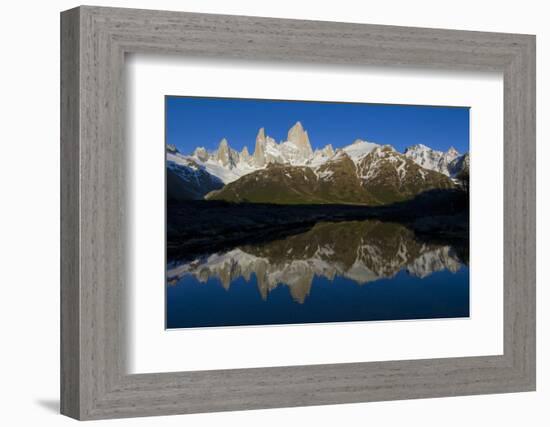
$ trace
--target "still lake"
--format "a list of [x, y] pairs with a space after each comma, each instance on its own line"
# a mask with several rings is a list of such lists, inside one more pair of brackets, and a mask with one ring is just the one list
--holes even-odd
[[166, 308], [166, 325], [167, 329], [202, 327], [312, 323], [469, 317], [469, 271], [463, 250], [452, 245], [419, 240], [412, 231], [402, 225], [370, 220], [332, 223], [318, 223], [308, 231], [266, 243], [240, 246], [221, 252], [208, 254], [183, 262], [169, 260], [167, 267]]

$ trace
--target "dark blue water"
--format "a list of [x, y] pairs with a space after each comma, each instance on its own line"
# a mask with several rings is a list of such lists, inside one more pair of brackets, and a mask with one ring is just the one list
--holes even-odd
[[410, 231], [402, 226], [363, 221], [350, 223], [322, 224], [305, 233], [261, 245], [239, 247], [223, 253], [212, 254], [187, 263], [169, 263], [168, 268], [168, 283], [166, 291], [166, 327], [173, 328], [314, 323], [469, 317], [469, 270], [456, 248], [448, 245], [419, 242]]
[[332, 281], [322, 277], [314, 277], [310, 294], [303, 304], [295, 302], [286, 286], [280, 286], [270, 292], [267, 300], [263, 300], [258, 290], [255, 276], [248, 282], [242, 277], [231, 283], [230, 291], [224, 289], [219, 279], [213, 278], [201, 284], [192, 275], [185, 275], [176, 285], [167, 287], [167, 328], [254, 325], [386, 320], [469, 317], [469, 305], [468, 268], [463, 267], [456, 274], [448, 271], [437, 272], [423, 279], [411, 276], [405, 272], [399, 272], [393, 279], [383, 279], [360, 286], [351, 280], [338, 276]]

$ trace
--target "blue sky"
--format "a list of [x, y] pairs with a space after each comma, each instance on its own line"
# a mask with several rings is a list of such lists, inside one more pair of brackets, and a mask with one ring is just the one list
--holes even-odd
[[286, 139], [287, 130], [299, 120], [308, 132], [313, 149], [320, 148], [330, 143], [335, 149], [350, 144], [358, 138], [382, 144], [390, 144], [400, 151], [411, 145], [422, 143], [432, 148], [445, 151], [452, 145], [461, 153], [469, 151], [469, 107], [439, 107], [402, 105], [291, 101], [243, 99], [205, 98], [166, 96], [166, 143], [175, 145], [183, 154], [189, 154], [198, 146], [203, 146], [210, 150], [217, 148], [220, 140], [225, 137], [231, 147], [240, 151], [246, 145], [252, 154], [254, 148], [256, 135], [260, 127], [264, 127], [267, 134], [279, 142]]

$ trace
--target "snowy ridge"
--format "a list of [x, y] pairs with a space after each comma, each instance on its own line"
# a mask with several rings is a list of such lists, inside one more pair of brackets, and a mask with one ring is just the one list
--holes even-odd
[[445, 152], [434, 150], [422, 144], [418, 144], [408, 147], [405, 151], [405, 156], [409, 158], [423, 168], [435, 171], [446, 175], [452, 177], [455, 175], [453, 164], [458, 159], [464, 157], [453, 147], [451, 147]]
[[[399, 158], [400, 154], [390, 145], [376, 146], [369, 154], [371, 154], [368, 159], [365, 156], [358, 168], [358, 175], [365, 181], [369, 181], [379, 175], [382, 171], [384, 166], [387, 162], [396, 164], [398, 173], [400, 177], [403, 177], [406, 172], [404, 169], [404, 162]], [[367, 159], [369, 162], [365, 163]]]
[[223, 187], [223, 182], [217, 177], [207, 171], [206, 167], [196, 160], [189, 157], [183, 156], [175, 149], [167, 151], [167, 192], [168, 198], [201, 199], [209, 192]]
[[[198, 147], [189, 155], [180, 154], [175, 146], [167, 146], [167, 161], [186, 166], [192, 162], [226, 184], [233, 182], [246, 175], [264, 168], [271, 163], [310, 167], [318, 177], [324, 180], [329, 179], [331, 175], [327, 172], [319, 173], [319, 167], [330, 161], [338, 160], [342, 153], [346, 153], [356, 166], [357, 174], [363, 179], [369, 180], [379, 172], [377, 161], [372, 163], [367, 172], [361, 166], [369, 154], [373, 153], [379, 158], [394, 164], [400, 180], [406, 179], [407, 166], [400, 156], [404, 156], [417, 164], [424, 169], [436, 171], [452, 178], [469, 166], [469, 160], [452, 147], [445, 152], [431, 149], [422, 143], [408, 147], [403, 154], [396, 151], [392, 146], [379, 144], [357, 138], [353, 143], [336, 150], [329, 144], [322, 148], [313, 150], [307, 132], [299, 121], [288, 130], [287, 139], [278, 143], [266, 133], [264, 128], [259, 129], [254, 146], [254, 150], [251, 154], [246, 146], [239, 152], [231, 147], [230, 143], [225, 137], [221, 140], [217, 149], [210, 152], [203, 147]], [[421, 169], [419, 173], [424, 180], [426, 171]], [[393, 151], [397, 155], [392, 155], [389, 151]]]
[[343, 149], [348, 155], [356, 164], [360, 162], [365, 156], [371, 152], [376, 148], [381, 145], [374, 143], [362, 140], [357, 138], [352, 144], [345, 147]]
[[[168, 155], [174, 156], [170, 160], [175, 161], [176, 156], [181, 164], [185, 160], [181, 159], [193, 160], [211, 174], [219, 178], [225, 184], [232, 182], [245, 175], [265, 167], [270, 163], [288, 164], [294, 166], [308, 166], [314, 168], [322, 165], [328, 161], [336, 159], [340, 150], [335, 151], [331, 144], [316, 150], [312, 149], [307, 131], [303, 127], [299, 121], [289, 129], [287, 139], [278, 143], [266, 133], [264, 128], [260, 128], [255, 141], [254, 152], [250, 154], [246, 145], [240, 153], [232, 148], [226, 137], [221, 140], [217, 149], [211, 152], [202, 147], [198, 147], [189, 155], [184, 155], [178, 152], [174, 146], [167, 147]], [[369, 153], [380, 145], [359, 139], [358, 139], [351, 144], [342, 148], [356, 164]]]

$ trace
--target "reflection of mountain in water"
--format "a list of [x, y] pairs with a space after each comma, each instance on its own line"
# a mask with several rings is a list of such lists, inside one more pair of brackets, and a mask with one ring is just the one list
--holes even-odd
[[191, 274], [200, 282], [204, 283], [209, 279], [214, 277], [220, 280], [225, 289], [229, 289], [233, 281], [242, 276], [248, 282], [255, 275], [260, 293], [263, 299], [267, 298], [268, 293], [280, 285], [288, 286], [292, 297], [297, 303], [303, 303], [309, 294], [315, 276], [324, 277], [332, 281], [338, 275], [352, 280], [361, 285], [383, 278], [391, 278], [403, 269], [413, 276], [423, 278], [436, 271], [447, 270], [454, 272], [458, 271], [462, 264], [455, 251], [451, 246], [424, 243], [417, 240], [412, 231], [399, 224], [382, 222], [373, 220], [335, 223], [317, 223], [310, 231], [265, 244], [241, 246], [227, 252], [214, 254], [168, 269], [168, 283], [175, 283], [184, 275]]

